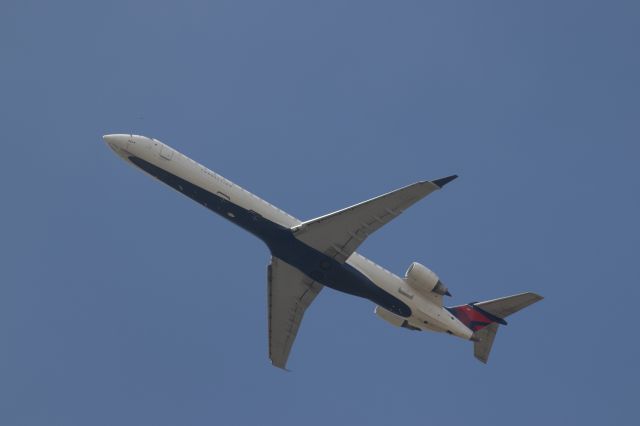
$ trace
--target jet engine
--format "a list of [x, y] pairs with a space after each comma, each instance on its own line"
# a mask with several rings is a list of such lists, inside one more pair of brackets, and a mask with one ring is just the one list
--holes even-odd
[[374, 311], [378, 316], [394, 326], [401, 327], [416, 331], [420, 331], [421, 329], [410, 324], [406, 319], [395, 314], [377, 305]]
[[405, 280], [409, 286], [418, 291], [426, 293], [431, 292], [441, 295], [451, 296], [446, 286], [441, 282], [436, 274], [428, 268], [417, 262], [413, 262], [405, 273]]

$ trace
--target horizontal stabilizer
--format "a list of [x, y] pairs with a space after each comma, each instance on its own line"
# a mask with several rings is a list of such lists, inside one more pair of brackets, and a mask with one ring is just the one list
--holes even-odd
[[543, 297], [531, 292], [514, 295], [482, 302], [477, 302], [446, 308], [450, 312], [467, 327], [474, 332], [470, 340], [474, 341], [474, 356], [483, 363], [487, 363], [488, 359], [499, 325], [506, 325], [504, 318], [526, 307], [543, 299]]
[[526, 307], [543, 299], [543, 297], [537, 294], [530, 292], [496, 299], [477, 303], [470, 304], [492, 315], [503, 319], [512, 314]]
[[474, 341], [474, 355], [477, 359], [486, 364], [488, 360], [489, 356], [498, 328], [498, 323], [492, 323], [486, 327], [474, 333], [473, 339]]

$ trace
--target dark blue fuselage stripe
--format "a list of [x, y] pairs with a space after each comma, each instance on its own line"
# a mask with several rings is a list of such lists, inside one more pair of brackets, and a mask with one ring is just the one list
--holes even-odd
[[409, 317], [412, 311], [406, 304], [377, 286], [357, 269], [345, 263], [340, 263], [298, 240], [289, 229], [266, 219], [257, 213], [243, 208], [229, 201], [140, 158], [132, 156], [128, 158], [133, 164], [212, 211], [224, 217], [261, 239], [269, 248], [272, 254], [295, 267], [319, 283], [339, 291], [368, 299], [380, 306], [403, 317]]

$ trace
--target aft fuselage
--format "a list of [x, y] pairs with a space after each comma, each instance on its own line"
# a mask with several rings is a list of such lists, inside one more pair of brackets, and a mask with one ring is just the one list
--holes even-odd
[[104, 136], [105, 142], [124, 160], [140, 169], [256, 236], [266, 244], [273, 255], [293, 266], [309, 277], [323, 285], [342, 292], [365, 298], [398, 316], [406, 319], [411, 327], [436, 331], [445, 331], [466, 339], [470, 338], [473, 332], [445, 309], [412, 290], [406, 281], [355, 252], [343, 263], [338, 262], [297, 239], [293, 229], [302, 222], [168, 146], [157, 140], [137, 135], [119, 134]]

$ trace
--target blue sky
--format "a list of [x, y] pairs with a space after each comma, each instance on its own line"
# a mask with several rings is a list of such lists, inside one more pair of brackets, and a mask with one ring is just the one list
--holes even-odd
[[[636, 424], [639, 343], [637, 337], [639, 227], [640, 7], [635, 1], [401, 1], [185, 1], [39, 2], [4, 0], [0, 17], [0, 129], [3, 137], [0, 314], [0, 425], [161, 425], [492, 424]], [[360, 252], [400, 275], [413, 260], [433, 268], [454, 293], [451, 305], [533, 290], [546, 300], [516, 315], [499, 331], [488, 366], [474, 360], [470, 343], [442, 335], [395, 329], [374, 316], [372, 303], [326, 289], [307, 312], [285, 373], [268, 365], [265, 294], [268, 251], [258, 240], [123, 163], [102, 144], [102, 134], [133, 132], [158, 138], [300, 218], [311, 218], [416, 181], [458, 173], [461, 178], [417, 205], [366, 241]]]

